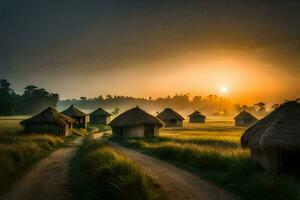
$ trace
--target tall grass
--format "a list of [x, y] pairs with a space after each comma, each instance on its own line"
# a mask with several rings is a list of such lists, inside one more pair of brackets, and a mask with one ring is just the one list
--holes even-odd
[[74, 195], [72, 199], [76, 199], [80, 200], [87, 199], [91, 200], [96, 199], [102, 199], [135, 200], [155, 200], [164, 199], [164, 198], [158, 186], [153, 183], [151, 179], [142, 173], [138, 166], [102, 141], [96, 141], [90, 138], [85, 141], [83, 145], [78, 151], [71, 163], [70, 178], [71, 193]]
[[242, 149], [239, 142], [243, 129], [230, 126], [219, 126], [220, 131], [216, 131], [218, 123], [209, 124], [182, 128], [175, 128], [173, 131], [172, 128], [163, 129], [159, 138], [148, 138], [142, 139], [132, 138], [124, 139], [110, 138], [115, 141], [125, 146], [133, 148], [175, 164], [214, 182], [239, 196], [243, 199], [270, 200], [274, 200], [289, 199], [293, 200], [300, 199], [300, 181], [290, 177], [276, 176], [263, 171], [257, 167], [255, 163], [251, 160], [249, 150]]
[[11, 185], [14, 181], [18, 178], [35, 162], [39, 159], [47, 155], [54, 149], [64, 144], [69, 139], [63, 139], [58, 137], [47, 135], [37, 135], [31, 134], [31, 135], [22, 133], [21, 128], [18, 124], [18, 121], [8, 120], [0, 120], [0, 194], [4, 193]]

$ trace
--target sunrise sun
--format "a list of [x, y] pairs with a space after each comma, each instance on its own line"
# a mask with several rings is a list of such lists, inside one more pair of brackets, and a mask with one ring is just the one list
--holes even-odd
[[222, 94], [223, 92], [223, 94], [228, 92], [228, 87], [226, 86], [221, 86], [219, 89]]

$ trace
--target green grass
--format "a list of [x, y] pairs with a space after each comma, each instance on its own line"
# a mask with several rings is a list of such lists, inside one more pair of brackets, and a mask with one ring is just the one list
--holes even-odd
[[10, 188], [14, 181], [21, 177], [35, 162], [49, 154], [53, 150], [58, 147], [62, 146], [66, 143], [74, 139], [75, 136], [64, 138], [57, 137], [49, 135], [44, 135], [24, 134], [22, 131], [22, 127], [18, 124], [20, 120], [0, 120], [0, 194], [4, 193]]
[[76, 155], [72, 160], [70, 164], [70, 173], [69, 180], [70, 190], [72, 194], [72, 199], [81, 200], [87, 199], [92, 200], [100, 199], [125, 200], [158, 200], [165, 199], [158, 186], [153, 183], [151, 179], [142, 173], [138, 166], [121, 154], [106, 144], [105, 141], [98, 141], [94, 140], [89, 137], [79, 149]]
[[166, 128], [162, 130], [159, 138], [145, 138], [141, 139], [135, 138], [122, 139], [114, 138], [109, 139], [128, 147], [133, 148], [147, 154], [154, 156], [172, 163], [192, 172], [225, 188], [243, 199], [270, 200], [279, 200], [283, 199], [292, 200], [300, 199], [300, 182], [292, 177], [276, 176], [263, 171], [251, 160], [249, 150], [240, 148], [240, 137], [244, 130], [243, 128], [236, 127], [230, 122], [210, 122], [206, 124], [187, 124], [182, 128]]
[[88, 127], [88, 131], [93, 133], [102, 132], [108, 131], [111, 130], [110, 126], [106, 125], [90, 124], [89, 122]]

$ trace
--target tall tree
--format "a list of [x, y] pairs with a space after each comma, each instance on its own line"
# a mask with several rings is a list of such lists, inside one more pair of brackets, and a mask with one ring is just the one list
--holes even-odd
[[1, 79], [0, 82], [0, 115], [11, 115], [15, 112], [14, 111], [12, 100], [12, 96], [14, 92], [12, 88], [11, 89], [11, 84], [5, 79]]

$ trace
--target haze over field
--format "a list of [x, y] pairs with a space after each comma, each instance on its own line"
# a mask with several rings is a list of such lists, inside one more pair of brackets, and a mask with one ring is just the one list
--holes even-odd
[[81, 96], [93, 97], [102, 94], [116, 94], [143, 97], [157, 97], [189, 92], [193, 95], [217, 94], [242, 103], [253, 103], [260, 101], [277, 102], [286, 99], [292, 99], [300, 96], [300, 27], [300, 2], [295, 0], [283, 1], [246, 0], [238, 1], [231, 0], [193, 1], [168, 0], [162, 1], [89, 1], [85, 2], [79, 1], [13, 1], [3, 0], [0, 6], [0, 77], [9, 79], [18, 93], [22, 93], [24, 85], [34, 84], [60, 94], [61, 98], [77, 98]]

